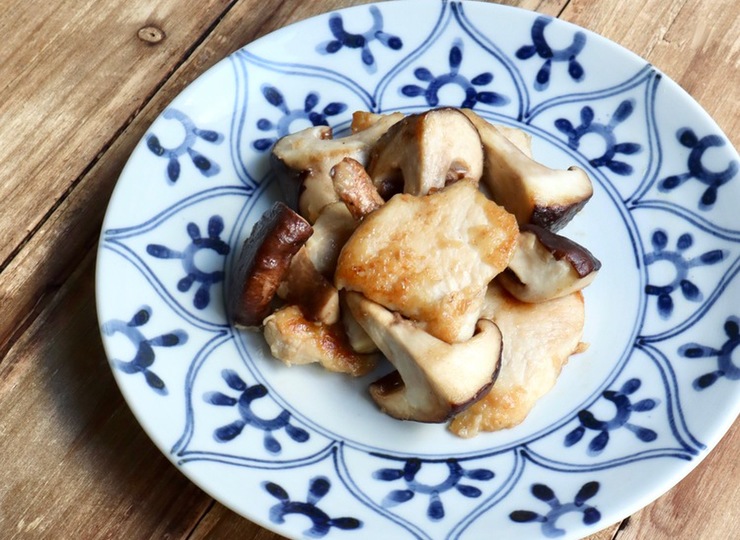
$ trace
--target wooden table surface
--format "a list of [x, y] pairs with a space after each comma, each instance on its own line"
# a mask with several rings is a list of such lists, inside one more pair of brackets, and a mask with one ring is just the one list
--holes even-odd
[[[250, 41], [296, 20], [364, 1], [157, 0], [0, 0], [0, 87], [0, 418], [0, 538], [280, 538], [226, 509], [186, 479], [148, 439], [121, 398], [103, 351], [96, 318], [93, 284], [97, 242], [106, 205], [126, 159], [151, 122], [182, 89], [213, 64]], [[740, 138], [740, 3], [734, 0], [514, 0], [506, 2], [579, 24], [633, 50], [680, 84], [714, 117], [737, 149]], [[738, 421], [713, 452], [682, 482], [647, 508], [591, 537], [601, 539], [659, 539], [740, 538], [740, 472], [737, 467], [740, 427]]]

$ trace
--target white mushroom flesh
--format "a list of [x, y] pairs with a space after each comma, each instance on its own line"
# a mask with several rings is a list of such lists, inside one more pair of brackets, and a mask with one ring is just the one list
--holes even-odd
[[322, 208], [326, 205], [338, 200], [330, 175], [331, 167], [348, 156], [366, 166], [370, 150], [380, 137], [394, 124], [403, 118], [401, 112], [383, 116], [367, 128], [352, 135], [333, 140], [331, 128], [322, 126], [310, 128], [284, 137], [278, 140], [273, 149], [273, 155], [286, 169], [303, 173], [302, 188], [298, 203], [299, 212], [311, 223], [315, 222]]
[[383, 411], [395, 418], [425, 422], [443, 422], [455, 413], [471, 405], [483, 395], [495, 379], [501, 356], [501, 333], [495, 324], [486, 320], [479, 321], [476, 334], [466, 342], [451, 345], [427, 333], [411, 322], [356, 293], [349, 293], [346, 299], [354, 316], [378, 347], [399, 372], [402, 383], [391, 388], [371, 387], [371, 394]]
[[[411, 115], [393, 126], [373, 150], [367, 170], [382, 196], [392, 190], [414, 195], [423, 195], [463, 178], [478, 182], [483, 171], [483, 154], [480, 138], [475, 127], [466, 116], [456, 109], [443, 108], [416, 115]], [[402, 184], [402, 189], [387, 187]]]
[[543, 244], [534, 232], [523, 230], [520, 234], [517, 246], [506, 270], [496, 278], [504, 288], [519, 300], [526, 302], [541, 302], [565, 296], [588, 286], [596, 277], [600, 263], [584, 248], [565, 238], [559, 236], [560, 244], [565, 249], [577, 250], [579, 257], [593, 262], [593, 264], [581, 266], [587, 267], [587, 272], [582, 277], [567, 256], [557, 258], [550, 249]]
[[593, 194], [593, 188], [589, 176], [579, 167], [571, 167], [566, 170], [553, 170], [534, 160], [503, 135], [498, 129], [481, 118], [475, 122], [484, 147], [485, 165], [482, 180], [490, 192], [493, 199], [515, 215], [520, 224], [533, 223], [554, 231], [558, 230], [567, 224]]

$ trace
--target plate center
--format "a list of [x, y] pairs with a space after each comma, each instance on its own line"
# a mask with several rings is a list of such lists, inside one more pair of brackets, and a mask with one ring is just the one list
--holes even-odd
[[[328, 372], [317, 366], [287, 366], [272, 357], [261, 335], [244, 332], [239, 334], [251, 356], [248, 360], [256, 374], [290, 413], [308, 426], [330, 438], [372, 451], [424, 456], [476, 453], [483, 451], [500, 451], [538, 438], [569, 421], [611, 382], [628, 355], [640, 311], [640, 275], [634, 253], [631, 223], [618, 198], [606, 187], [595, 181], [593, 197], [582, 211], [561, 233], [588, 248], [602, 263], [602, 270], [592, 285], [585, 290], [586, 320], [583, 339], [590, 346], [585, 353], [571, 357], [553, 390], [541, 399], [524, 422], [515, 428], [463, 440], [451, 434], [444, 425], [430, 425], [395, 420], [381, 413], [369, 397], [367, 385], [392, 368], [386, 362], [375, 373], [359, 379]], [[552, 167], [565, 168], [573, 164], [574, 156], [549, 142], [540, 140], [535, 143], [538, 159]], [[242, 228], [242, 237], [246, 237], [255, 222], [280, 194], [274, 182], [259, 194]]]

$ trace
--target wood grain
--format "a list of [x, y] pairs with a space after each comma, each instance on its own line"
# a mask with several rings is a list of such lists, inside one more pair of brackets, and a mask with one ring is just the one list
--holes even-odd
[[641, 56], [679, 84], [714, 118], [736, 148], [740, 145], [740, 110], [737, 106], [737, 89], [740, 85], [740, 17], [725, 15], [737, 10], [737, 3], [732, 0], [683, 0], [675, 2], [660, 0], [633, 1], [607, 0], [598, 2], [598, 9], [594, 9], [594, 3], [589, 0], [571, 0], [563, 11], [561, 18], [582, 26], [616, 42]]
[[[181, 0], [32, 1], [0, 0], [0, 29], [4, 38], [0, 59], [0, 255], [0, 538], [239, 538], [267, 540], [282, 538], [232, 513], [187, 480], [148, 439], [121, 398], [100, 344], [93, 291], [95, 247], [108, 198], [128, 155], [154, 119], [179, 91], [213, 64], [243, 44], [282, 26], [331, 9], [366, 2], [337, 0], [319, 2], [235, 0], [188, 2]], [[737, 147], [740, 130], [740, 111], [736, 105], [740, 57], [738, 6], [729, 0], [618, 1], [558, 0], [514, 0], [505, 2], [569, 20], [614, 40], [643, 56], [684, 87], [708, 110]], [[740, 428], [737, 423], [715, 452], [672, 491], [625, 522], [591, 535], [590, 539], [738, 538], [738, 473], [736, 459]]]
[[20, 538], [112, 538], [183, 537], [192, 529], [211, 503], [210, 499], [181, 474], [148, 439], [125, 404], [113, 379], [99, 339], [89, 339], [97, 331], [92, 280], [95, 251], [91, 251], [79, 268], [58, 292], [54, 300], [11, 348], [0, 368], [0, 465], [3, 481], [0, 485], [0, 530], [4, 539], [13, 534]]
[[[146, 102], [204, 33], [219, 19], [229, 4], [228, 0], [205, 0], [197, 4], [197, 12], [176, 0], [161, 0], [155, 3], [118, 1], [70, 1], [61, 2], [4, 2], [3, 11], [30, 25], [21, 32], [8, 32], [14, 39], [2, 48], [9, 57], [0, 64], [0, 79], [4, 84], [0, 97], [0, 141], [0, 201], [13, 212], [0, 213], [0, 228], [6, 236], [0, 247], [0, 266], [4, 264], [46, 217], [96, 158], [106, 148], [132, 116]], [[138, 38], [139, 29], [148, 27], [160, 29], [165, 37], [156, 44]], [[34, 46], [29, 46], [19, 38], [33, 35]], [[24, 226], [16, 226], [19, 215]]]
[[[53, 212], [44, 218], [28, 236], [20, 239], [15, 235], [8, 235], [0, 247], [9, 249], [13, 242], [21, 242], [23, 249], [10, 257], [0, 268], [0, 316], [0, 362], [3, 352], [43, 308], [46, 300], [64, 281], [83, 255], [95, 245], [110, 196], [120, 173], [134, 147], [151, 123], [177, 94], [205, 70], [241, 46], [275, 29], [318, 13], [319, 9], [292, 2], [282, 3], [277, 10], [264, 3], [257, 7], [252, 2], [240, 2], [234, 7], [177, 69], [174, 75], [165, 70], [170, 66], [159, 66], [150, 77], [158, 80], [161, 86], [131, 122], [125, 119], [117, 137], [75, 182], [74, 187], [57, 202]], [[0, 214], [0, 220], [15, 221], [26, 212], [23, 206], [18, 207], [15, 200], [7, 199], [1, 205], [8, 209]], [[322, 9], [351, 5], [346, 2], [324, 2]], [[102, 123], [109, 119], [102, 113], [96, 121]], [[0, 194], [2, 190], [2, 169], [0, 169]], [[77, 170], [68, 172], [68, 176], [77, 176]], [[49, 186], [38, 186], [38, 189], [51, 190]], [[86, 129], [99, 130], [97, 124]], [[45, 126], [51, 132], [54, 126]]]

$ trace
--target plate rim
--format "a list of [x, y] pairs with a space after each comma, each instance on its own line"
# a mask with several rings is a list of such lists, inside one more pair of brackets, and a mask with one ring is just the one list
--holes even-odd
[[[705, 459], [732, 426], [737, 418], [738, 410], [734, 414], [727, 414], [722, 416], [721, 428], [702, 436], [706, 447], [689, 462], [676, 462], [681, 470], [680, 475], [672, 475], [667, 489], [655, 487], [650, 494], [644, 493], [631, 504], [631, 510], [620, 517], [617, 521], [623, 519], [649, 504], [680, 482]], [[117, 384], [128, 406], [149, 438], [172, 463], [202, 490], [221, 503], [248, 519], [267, 529], [280, 534], [286, 534], [285, 530], [274, 525], [266, 519], [252, 515], [247, 516], [217, 495], [211, 492], [210, 487], [190, 476], [188, 469], [181, 464], [159, 438], [155, 432], [150, 431], [145, 420], [134, 405], [134, 399], [125, 388], [123, 376], [115, 369], [111, 369]], [[222, 69], [231, 57], [241, 51], [275, 39], [275, 33], [286, 32], [308, 23], [314, 24], [331, 13], [345, 13], [366, 9], [370, 6], [382, 6], [390, 3], [411, 5], [420, 4], [422, 0], [398, 0], [394, 2], [372, 2], [323, 13], [292, 23], [267, 34], [247, 44], [220, 60], [193, 80], [168, 102], [165, 108], [189, 92], [194, 92], [195, 85], [200, 80], [204, 80], [217, 69]], [[592, 31], [565, 20], [557, 18], [551, 18], [560, 25], [565, 25], [575, 30], [586, 32], [590, 38], [599, 40], [623, 55], [628, 55], [633, 60], [649, 66], [662, 76], [662, 83], [672, 84], [672, 92], [679, 92], [687, 102], [693, 104], [705, 123], [713, 128], [726, 139], [737, 157], [737, 152], [717, 123], [695, 99], [683, 88], [659, 69], [625, 47]], [[96, 262], [95, 295], [99, 326], [104, 323], [100, 316], [104, 293], [99, 288], [101, 281], [98, 276], [104, 251], [103, 247], [104, 236], [114, 204], [116, 193], [133, 164], [131, 155], [122, 170], [110, 200], [102, 226]], [[542, 15], [537, 12], [514, 6], [508, 6], [474, 0], [464, 0], [460, 2], [449, 2], [442, 0], [442, 5], [455, 4], [476, 4], [486, 9], [528, 13], [533, 17]], [[108, 339], [100, 332], [107, 358], [112, 358], [112, 350]], [[600, 531], [616, 521], [604, 524], [599, 524], [597, 529], [590, 532]], [[152, 123], [162, 116], [164, 108]], [[142, 144], [144, 136], [136, 145]]]

